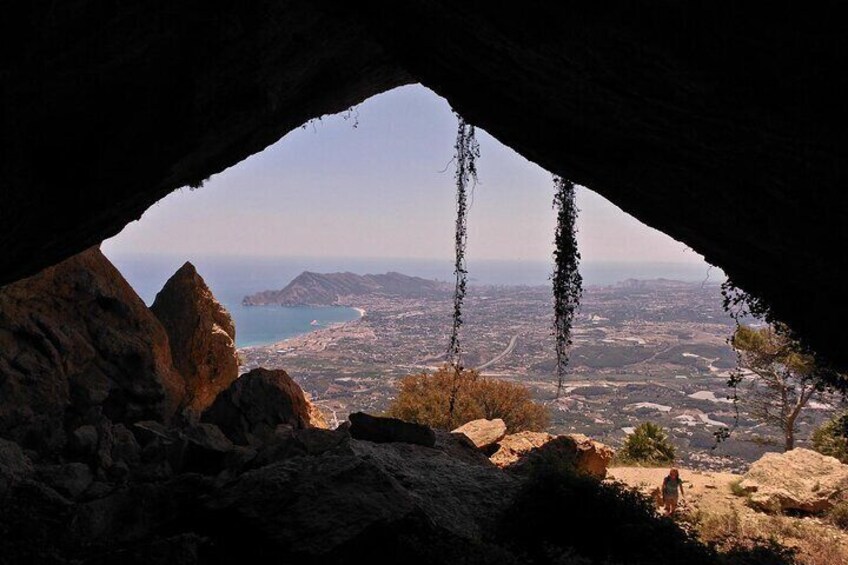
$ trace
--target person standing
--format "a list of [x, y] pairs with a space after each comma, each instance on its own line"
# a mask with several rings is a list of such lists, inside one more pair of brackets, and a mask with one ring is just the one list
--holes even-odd
[[673, 515], [676, 510], [678, 503], [678, 492], [681, 497], [684, 497], [683, 482], [679, 476], [679, 472], [676, 468], [672, 468], [664, 479], [662, 485], [662, 496], [665, 509], [665, 514], [669, 516]]

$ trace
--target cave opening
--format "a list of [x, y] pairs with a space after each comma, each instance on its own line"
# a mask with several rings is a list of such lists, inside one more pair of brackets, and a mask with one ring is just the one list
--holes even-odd
[[[335, 115], [309, 121], [263, 152], [207, 180], [201, 187], [174, 192], [102, 247], [149, 305], [168, 276], [189, 259], [234, 319], [243, 371], [269, 365], [287, 369], [337, 424], [347, 413], [366, 408], [383, 410], [399, 379], [416, 371], [434, 371], [443, 360], [447, 313], [426, 304], [400, 303], [387, 314], [409, 321], [392, 335], [379, 305], [363, 297], [338, 306], [280, 308], [249, 298], [265, 291], [279, 291], [303, 272], [373, 274], [394, 272], [443, 282], [449, 280], [452, 214], [451, 143], [454, 118], [446, 101], [421, 86], [403, 86]], [[471, 287], [501, 289], [495, 299], [476, 289], [468, 308], [470, 344], [466, 366], [532, 387], [534, 398], [551, 399], [555, 394], [550, 285], [553, 220], [549, 174], [482, 132], [481, 183], [471, 195], [469, 266]], [[650, 344], [684, 375], [708, 371], [713, 396], [723, 398], [723, 382], [734, 358], [724, 341], [732, 330], [717, 323], [700, 343], [685, 319], [673, 334], [674, 344], [654, 334], [649, 321], [620, 311], [614, 324], [623, 324], [618, 336], [603, 327], [612, 317], [602, 309], [627, 300], [627, 283], [641, 302], [635, 309], [652, 308], [646, 300], [663, 296], [662, 281], [640, 290], [638, 280], [666, 279], [683, 283], [679, 307], [694, 300], [692, 317], [728, 321], [715, 294], [724, 276], [684, 245], [638, 222], [598, 195], [580, 187], [577, 205], [584, 210], [577, 231], [584, 257], [582, 272], [591, 288], [616, 288], [626, 296], [594, 298], [581, 316], [574, 381], [583, 386], [611, 371], [651, 375], [659, 368], [643, 368]], [[554, 407], [554, 430], [576, 431], [585, 425], [611, 443], [619, 442], [640, 420], [634, 417], [610, 429], [603, 416], [561, 427], [582, 404], [566, 397]], [[355, 320], [366, 312], [382, 326], [339, 337], [350, 342], [319, 360], [308, 356], [332, 342], [333, 326]], [[683, 416], [712, 426], [726, 424], [697, 411]], [[533, 289], [513, 302], [502, 289], [516, 286]], [[629, 404], [664, 410], [667, 405], [645, 397]], [[423, 311], [438, 320], [415, 327]], [[703, 359], [686, 347], [706, 347]], [[356, 399], [356, 390], [371, 390], [366, 400]], [[707, 429], [698, 446], [705, 448], [712, 433]], [[709, 392], [701, 382], [690, 393]], [[506, 328], [512, 319], [526, 327]], [[517, 347], [521, 357], [509, 364]]]
[[[846, 387], [844, 375], [810, 361], [808, 345], [835, 367], [848, 367], [842, 336], [844, 255], [818, 252], [844, 246], [844, 29], [830, 9], [789, 2], [717, 9], [714, 2], [537, 5], [413, 0], [397, 5], [384, 2], [100, 3], [11, 4], [0, 21], [0, 138], [0, 562], [48, 563], [285, 562], [517, 562], [788, 563], [797, 549], [803, 563], [847, 561], [843, 533], [792, 516], [813, 514], [844, 526], [845, 503], [833, 504], [844, 478], [845, 445], [845, 417], [812, 429], [841, 403], [816, 388], [793, 388], [788, 377]], [[375, 107], [397, 95], [431, 97], [428, 87], [485, 135], [470, 221], [469, 264], [465, 361], [474, 368], [461, 405], [467, 425], [421, 423], [421, 400], [444, 401], [427, 388], [440, 374], [414, 379], [442, 361], [447, 334], [439, 301], [416, 293], [444, 293], [436, 279], [450, 278], [452, 202], [449, 161], [452, 133], [438, 133], [439, 118], [403, 102], [397, 112], [435, 129], [419, 131], [403, 122], [386, 135], [355, 135], [383, 123]], [[550, 177], [541, 169], [595, 190], [578, 189], [586, 294], [575, 325], [569, 379], [556, 400], [548, 275], [552, 226]], [[633, 259], [683, 245], [626, 229], [617, 207], [698, 251], [805, 340], [801, 346], [767, 327], [736, 328], [715, 297], [722, 274], [697, 262], [698, 276], [687, 282], [667, 264], [636, 273]], [[631, 466], [625, 461], [670, 461], [684, 462], [681, 474], [698, 506], [690, 530], [656, 518], [656, 505], [641, 495], [597, 480], [608, 475], [636, 486], [665, 484], [665, 470]], [[759, 379], [785, 399], [807, 399], [801, 419], [788, 402], [765, 399], [756, 415], [722, 394], [726, 379], [748, 386]], [[311, 133], [313, 140], [356, 139], [338, 150], [273, 151]], [[608, 246], [628, 268], [590, 262], [605, 238], [592, 235], [618, 227]], [[279, 334], [279, 315], [300, 302], [316, 302], [299, 314], [297, 336]], [[276, 257], [297, 251], [322, 259], [285, 273]], [[768, 417], [784, 426], [786, 454], [777, 454], [775, 426], [762, 425]], [[306, 120], [341, 112], [336, 129]], [[765, 545], [750, 536], [749, 524], [779, 540]], [[165, 198], [117, 239], [95, 248]], [[416, 172], [403, 150], [428, 158]], [[533, 387], [530, 403], [506, 384]], [[734, 435], [714, 448], [731, 419]], [[428, 130], [438, 142], [422, 148]], [[248, 239], [255, 256], [242, 256]]]

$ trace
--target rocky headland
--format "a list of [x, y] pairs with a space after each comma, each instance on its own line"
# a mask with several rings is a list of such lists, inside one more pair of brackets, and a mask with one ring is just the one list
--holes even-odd
[[306, 271], [299, 275], [281, 290], [267, 290], [247, 296], [242, 300], [244, 305], [317, 306], [344, 305], [350, 306], [350, 298], [358, 296], [376, 294], [400, 297], [413, 297], [447, 295], [451, 292], [451, 287], [443, 282], [410, 276], [395, 272], [360, 275], [348, 272], [323, 274]]

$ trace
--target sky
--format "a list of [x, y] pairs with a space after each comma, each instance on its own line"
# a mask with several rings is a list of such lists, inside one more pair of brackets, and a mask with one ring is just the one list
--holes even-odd
[[[231, 255], [277, 257], [329, 257], [443, 259], [452, 257], [455, 202], [452, 156], [457, 121], [448, 103], [430, 90], [418, 85], [398, 88], [369, 99], [350, 112], [317, 119], [292, 132], [263, 151], [214, 176], [197, 189], [179, 189], [156, 203], [140, 218], [102, 246], [109, 255], [134, 254]], [[481, 156], [478, 162], [479, 179], [469, 213], [468, 257], [485, 260], [550, 261], [554, 226], [552, 175], [478, 129]], [[703, 258], [683, 244], [644, 225], [589, 189], [578, 187], [578, 243], [584, 262], [657, 262], [703, 264]]]

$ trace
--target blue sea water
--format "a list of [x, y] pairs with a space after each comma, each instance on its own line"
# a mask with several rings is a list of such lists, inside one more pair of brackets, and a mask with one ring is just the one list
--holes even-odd
[[[399, 259], [299, 258], [236, 257], [108, 254], [110, 259], [142, 298], [149, 305], [169, 277], [187, 260], [193, 263], [216, 297], [230, 312], [236, 324], [236, 342], [239, 347], [267, 344], [305, 333], [330, 324], [355, 320], [360, 316], [356, 309], [341, 307], [311, 307], [243, 306], [241, 302], [244, 296], [260, 291], [282, 288], [303, 271], [330, 272], [348, 271], [360, 274], [397, 271], [408, 275], [447, 281], [453, 279], [453, 266], [451, 261]], [[585, 286], [613, 284], [629, 278], [644, 279], [663, 278], [694, 282], [722, 282], [725, 276], [717, 269], [709, 269], [707, 265], [694, 263], [587, 263], [580, 266]], [[540, 262], [496, 261], [468, 261], [469, 281], [473, 284], [522, 285], [548, 285], [551, 265]]]

